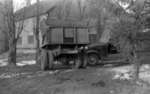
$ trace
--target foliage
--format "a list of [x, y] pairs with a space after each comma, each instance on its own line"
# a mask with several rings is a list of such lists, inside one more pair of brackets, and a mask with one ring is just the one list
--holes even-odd
[[140, 57], [137, 52], [138, 49], [140, 48], [141, 40], [138, 39], [138, 34], [143, 31], [145, 23], [145, 17], [143, 15], [144, 8], [145, 2], [145, 0], [116, 0], [119, 1], [115, 3], [117, 3], [121, 6], [124, 2], [125, 3], [129, 6], [122, 8], [124, 12], [121, 12], [121, 15], [116, 15], [117, 18], [118, 16], [118, 21], [117, 23], [113, 25], [113, 27], [112, 32], [113, 30], [112, 37], [112, 42], [113, 40], [114, 44], [119, 45], [120, 49], [120, 50], [126, 58], [130, 60], [134, 65], [133, 72], [133, 76], [134, 80], [137, 80], [139, 77], [139, 71], [141, 63], [140, 61]]
[[111, 41], [117, 48], [118, 46], [118, 50], [120, 50], [120, 51], [123, 55], [125, 57], [130, 58], [132, 57], [132, 53], [134, 44], [138, 44], [138, 40], [136, 36], [136, 33], [138, 30], [137, 31], [138, 25], [135, 25], [135, 23], [131, 21], [123, 20], [125, 19], [120, 19], [120, 21], [115, 23], [114, 25], [113, 23], [113, 27], [111, 31], [112, 31]]
[[[134, 49], [135, 49], [134, 46], [135, 45], [139, 46], [140, 42], [141, 41], [139, 41], [137, 36], [140, 31], [141, 33], [144, 28], [144, 17], [143, 19], [141, 12], [142, 14], [143, 8], [143, 3], [140, 2], [133, 4], [133, 1], [130, 6], [131, 7], [129, 7], [123, 11], [125, 11], [125, 12], [122, 12], [122, 14], [118, 16], [119, 15], [115, 15], [117, 16], [119, 21], [114, 24], [113, 23], [112, 36], [112, 41], [115, 45], [119, 46], [120, 50], [126, 58], [127, 57], [133, 55], [131, 54]], [[130, 12], [126, 12], [129, 8], [130, 10]]]

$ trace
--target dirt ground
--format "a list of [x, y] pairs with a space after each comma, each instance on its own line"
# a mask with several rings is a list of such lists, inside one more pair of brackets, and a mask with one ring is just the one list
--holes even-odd
[[[134, 82], [130, 79], [130, 75], [128, 73], [129, 69], [133, 69], [130, 65], [122, 64], [120, 66], [120, 62], [119, 65], [116, 60], [113, 62], [111, 61], [115, 58], [114, 57], [110, 57], [112, 58], [107, 59], [104, 66], [97, 65], [92, 67], [90, 66], [85, 69], [81, 69], [77, 70], [78, 69], [72, 69], [68, 67], [59, 67], [52, 71], [41, 71], [40, 69], [40, 65], [38, 64], [19, 66], [14, 68], [7, 66], [0, 67], [0, 94], [150, 94], [150, 83], [144, 82], [132, 83]], [[140, 70], [142, 71], [148, 69], [145, 73], [144, 75], [142, 72], [142, 77], [147, 76], [147, 79], [150, 79], [150, 65], [148, 68], [147, 65]], [[21, 56], [19, 60], [19, 61], [26, 60], [27, 56], [29, 57], [29, 60], [33, 59], [33, 55], [31, 59], [30, 55], [24, 56], [20, 55]], [[144, 59], [144, 60], [149, 61], [149, 60]]]
[[[49, 71], [42, 72], [37, 65], [33, 65], [28, 67], [16, 68], [16, 72], [10, 72], [5, 70], [5, 74], [2, 72], [0, 74], [0, 94], [149, 94], [150, 90], [149, 86], [145, 84], [141, 85], [138, 85], [131, 82], [133, 81], [127, 80], [113, 79], [113, 78], [115, 74], [109, 70], [113, 69], [109, 67], [89, 67], [86, 69], [74, 70], [76, 69], [63, 69], [59, 70]], [[3, 71], [7, 68], [1, 68], [0, 71]]]

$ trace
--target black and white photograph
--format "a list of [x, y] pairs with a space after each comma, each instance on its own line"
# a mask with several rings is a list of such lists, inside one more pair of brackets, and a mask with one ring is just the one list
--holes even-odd
[[0, 94], [150, 94], [150, 0], [0, 0]]

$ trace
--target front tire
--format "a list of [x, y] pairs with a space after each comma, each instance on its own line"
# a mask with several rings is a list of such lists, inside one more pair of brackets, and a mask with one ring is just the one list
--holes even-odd
[[88, 64], [91, 65], [95, 65], [99, 62], [99, 58], [97, 54], [89, 54], [88, 57]]

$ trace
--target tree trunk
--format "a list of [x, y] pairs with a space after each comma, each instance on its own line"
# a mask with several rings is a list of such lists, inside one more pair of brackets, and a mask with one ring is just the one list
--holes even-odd
[[101, 14], [99, 14], [97, 18], [97, 24], [96, 22], [97, 26], [96, 24], [97, 28], [96, 26], [97, 30], [97, 37], [96, 35], [97, 39], [97, 42], [99, 42], [101, 37], [102, 32], [104, 31], [104, 27], [102, 23], [104, 23], [104, 21]]
[[8, 59], [9, 65], [11, 65], [15, 66], [16, 64], [16, 42], [14, 38], [11, 38], [13, 39], [9, 41], [9, 52]]
[[35, 34], [36, 42], [36, 55], [35, 60], [36, 58], [36, 63], [40, 63], [38, 62], [39, 60], [40, 51], [40, 47], [39, 34], [39, 22], [40, 18], [39, 13], [39, 0], [37, 0], [37, 11], [36, 24], [36, 30]]
[[140, 65], [139, 61], [137, 57], [134, 57], [133, 72], [133, 80], [137, 81], [139, 79], [139, 75]]
[[98, 43], [101, 35], [101, 19], [102, 18], [98, 17], [97, 22], [97, 37], [96, 35], [97, 39], [97, 41]]
[[37, 61], [39, 61], [40, 49], [39, 37], [39, 33], [37, 33], [36, 36], [36, 55], [35, 60], [36, 58], [36, 63], [40, 63]]
[[9, 0], [5, 3], [9, 6], [8, 7], [7, 20], [8, 18], [7, 22], [8, 26], [9, 31], [8, 29], [9, 39], [9, 50], [8, 61], [10, 65], [16, 65], [16, 43], [17, 39], [16, 41], [16, 37], [15, 22], [14, 15], [13, 11], [14, 13], [13, 6], [13, 0]]
[[138, 54], [137, 54], [135, 49], [136, 49], [136, 46], [134, 50], [133, 53], [133, 80], [137, 81], [139, 78], [140, 66], [141, 64], [140, 63]]

